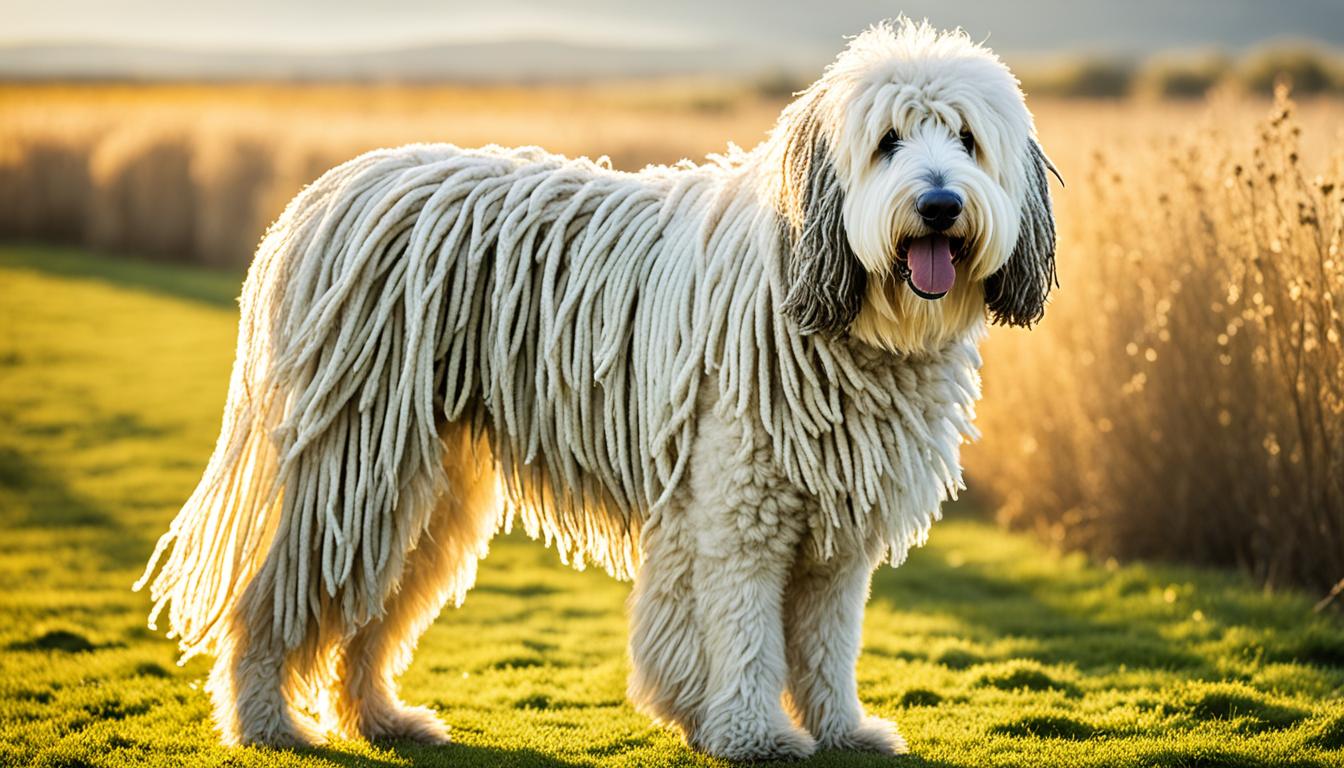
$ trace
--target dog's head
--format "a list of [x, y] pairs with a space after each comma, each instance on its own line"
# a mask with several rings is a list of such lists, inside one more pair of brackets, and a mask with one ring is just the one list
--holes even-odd
[[995, 55], [960, 32], [940, 33], [925, 24], [905, 20], [873, 27], [856, 38], [818, 80], [785, 109], [772, 140], [779, 172], [772, 194], [784, 225], [784, 270], [788, 293], [782, 307], [805, 331], [850, 336], [869, 344], [906, 353], [932, 349], [979, 328], [986, 313], [997, 323], [1029, 326], [1041, 318], [1054, 278], [1055, 233], [1047, 175], [1055, 170], [1035, 139], [1033, 121], [1015, 77]]

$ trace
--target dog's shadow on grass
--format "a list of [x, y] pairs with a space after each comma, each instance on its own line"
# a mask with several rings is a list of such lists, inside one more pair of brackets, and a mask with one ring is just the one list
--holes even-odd
[[34, 270], [50, 276], [98, 281], [119, 288], [126, 288], [151, 294], [190, 301], [222, 309], [237, 309], [237, 299], [244, 276], [242, 271], [204, 268], [198, 265], [186, 265], [152, 261], [124, 255], [91, 259], [85, 251], [45, 246], [11, 247], [4, 255], [3, 266]]
[[[464, 745], [456, 742], [440, 746], [432, 746], [400, 741], [381, 741], [371, 746], [355, 743], [303, 750], [304, 754], [341, 768], [404, 768], [408, 766], [451, 766], [458, 768], [477, 766], [508, 766], [512, 768], [577, 768], [594, 765], [590, 760], [572, 761], [532, 749], [491, 746]], [[805, 761], [730, 763], [684, 748], [684, 755], [679, 755], [676, 762], [686, 765], [721, 766], [741, 765], [762, 768], [773, 766], [805, 768], [812, 766], [825, 766], [829, 768], [872, 768], [896, 766], [903, 768], [965, 768], [960, 764], [928, 760], [916, 754], [907, 754], [894, 757], [847, 751], [821, 751]]]
[[[65, 477], [17, 450], [0, 445], [0, 491], [11, 495], [12, 502], [0, 511], [0, 527], [12, 530], [47, 530], [96, 531], [101, 534], [87, 541], [94, 554], [110, 567], [124, 566], [140, 560], [152, 545], [147, 532], [125, 524], [124, 519], [106, 505], [73, 489]], [[113, 435], [102, 419], [91, 419], [84, 429], [101, 436]], [[137, 422], [112, 420], [110, 429], [141, 429]]]
[[525, 748], [468, 745], [455, 742], [444, 745], [431, 746], [407, 741], [393, 740], [367, 744], [354, 742], [304, 750], [299, 752], [342, 768], [404, 768], [408, 766], [439, 766], [461, 768], [476, 766], [507, 766], [519, 768], [543, 767], [560, 768], [588, 766], [592, 763], [572, 762], [542, 752]]
[[[1015, 655], [1042, 663], [1074, 665], [1080, 669], [1147, 668], [1199, 673], [1211, 671], [1210, 660], [1171, 642], [1159, 632], [1160, 617], [1150, 615], [1101, 617], [1090, 611], [1068, 607], [1087, 603], [1073, 599], [1078, 593], [1100, 587], [1094, 576], [1081, 581], [1064, 579], [1044, 581], [1036, 578], [1006, 576], [971, 563], [953, 564], [933, 550], [916, 553], [901, 569], [877, 569], [872, 587], [872, 603], [890, 610], [951, 617], [967, 628], [966, 639], [979, 646], [1004, 638], [1030, 638], [1033, 646]], [[927, 660], [955, 669], [1004, 659], [955, 648]]]

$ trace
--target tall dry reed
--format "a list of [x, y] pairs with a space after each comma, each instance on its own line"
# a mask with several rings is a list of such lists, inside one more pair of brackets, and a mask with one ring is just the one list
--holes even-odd
[[1042, 326], [1033, 332], [998, 334], [988, 344], [982, 428], [989, 438], [969, 456], [974, 481], [987, 487], [1005, 524], [1034, 529], [1058, 542], [1104, 555], [1149, 556], [1243, 567], [1268, 584], [1299, 583], [1324, 591], [1344, 574], [1344, 256], [1344, 186], [1338, 157], [1314, 171], [1305, 170], [1294, 106], [1280, 89], [1270, 115], [1247, 142], [1240, 127], [1211, 116], [1165, 147], [1123, 153], [1097, 152], [1086, 172], [1070, 180], [1060, 271], [1063, 285]]

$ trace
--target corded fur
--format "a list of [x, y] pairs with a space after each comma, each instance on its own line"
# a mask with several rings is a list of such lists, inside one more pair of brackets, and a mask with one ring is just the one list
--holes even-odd
[[[297, 645], [322, 593], [337, 598], [354, 626], [375, 615], [389, 589], [387, 559], [414, 547], [426, 520], [397, 518], [396, 510], [423, 510], [433, 505], [397, 503], [405, 492], [433, 493], [433, 481], [416, 488], [407, 479], [438, 476], [437, 424], [467, 418], [488, 432], [508, 505], [530, 533], [553, 542], [567, 560], [593, 560], [621, 578], [634, 573], [640, 526], [682, 478], [701, 376], [717, 371], [722, 409], [759, 419], [789, 477], [816, 496], [828, 528], [855, 524], [884, 538], [898, 558], [925, 532], [938, 499], [911, 511], [893, 508], [897, 490], [932, 461], [949, 489], [960, 483], [955, 445], [972, 431], [969, 412], [978, 392], [976, 351], [968, 344], [947, 350], [950, 365], [911, 366], [853, 344], [799, 334], [777, 310], [785, 291], [779, 272], [780, 229], [776, 210], [755, 194], [750, 155], [738, 154], [707, 164], [621, 173], [585, 159], [569, 160], [533, 149], [465, 151], [448, 145], [422, 145], [369, 153], [328, 172], [295, 200], [265, 238], [244, 289], [238, 354], [219, 444], [201, 483], [157, 548], [146, 575], [164, 560], [151, 588], [157, 612], [169, 604], [171, 624], [187, 654], [211, 650], [225, 613], [267, 557], [285, 639]], [[929, 428], [929, 407], [943, 409]]]
[[[368, 153], [330, 171], [296, 197], [263, 240], [243, 290], [237, 355], [218, 444], [199, 485], [158, 545], [137, 588], [149, 583], [156, 616], [165, 610], [185, 655], [219, 652], [234, 622], [266, 627], [289, 650], [311, 641], [316, 619], [347, 634], [381, 617], [445, 490], [444, 425], [470, 426], [496, 477], [508, 514], [578, 567], [592, 561], [624, 579], [640, 568], [642, 530], [673, 514], [706, 412], [768, 448], [769, 463], [800, 498], [808, 551], [823, 563], [845, 543], [862, 542], [898, 563], [925, 536], [942, 502], [960, 487], [959, 444], [971, 437], [988, 285], [991, 313], [1002, 322], [1029, 323], [1039, 317], [1053, 278], [1054, 233], [1042, 154], [1014, 80], [993, 56], [964, 38], [908, 24], [865, 32], [784, 114], [772, 135], [754, 150], [632, 173], [539, 150], [418, 145]], [[914, 297], [891, 277], [897, 235], [921, 233], [910, 203], [937, 167], [969, 200], [961, 231], [974, 248], [952, 293], [936, 304]], [[891, 161], [875, 160], [870, 146], [894, 125], [910, 146]], [[956, 136], [968, 123], [978, 134], [977, 156], [966, 154]], [[275, 614], [266, 623], [239, 607], [252, 596]], [[460, 602], [469, 578], [447, 588]]]
[[[959, 444], [975, 435], [971, 422], [985, 320], [1024, 325], [1039, 319], [1054, 279], [1054, 226], [1045, 174], [1050, 170], [1015, 79], [993, 54], [965, 37], [909, 22], [876, 26], [853, 40], [822, 77], [785, 108], [775, 129], [755, 150], [631, 173], [538, 150], [418, 145], [369, 153], [328, 172], [292, 202], [264, 239], [242, 293], [238, 350], [219, 441], [201, 482], [157, 547], [143, 578], [185, 652], [216, 654], [207, 687], [224, 743], [310, 746], [330, 736], [448, 741], [447, 727], [432, 710], [403, 703], [394, 682], [441, 606], [463, 600], [492, 536], [515, 521], [577, 566], [594, 561], [618, 577], [637, 577], [630, 598], [630, 701], [683, 730], [690, 744], [725, 759], [803, 758], [819, 747], [898, 753], [906, 747], [894, 724], [865, 714], [854, 677], [869, 574], [879, 560], [901, 561], [960, 485]], [[910, 242], [933, 235], [916, 202], [937, 187], [964, 199], [963, 213], [942, 232], [956, 281], [939, 301], [924, 300], [908, 286]]]

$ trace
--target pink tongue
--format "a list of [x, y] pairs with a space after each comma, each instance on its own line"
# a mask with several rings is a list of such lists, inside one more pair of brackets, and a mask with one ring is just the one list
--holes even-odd
[[930, 235], [913, 240], [908, 248], [908, 263], [910, 270], [910, 281], [918, 291], [937, 297], [949, 291], [954, 283], [956, 275], [952, 260], [952, 255], [948, 238], [941, 235]]

